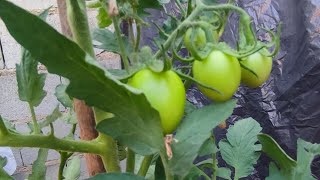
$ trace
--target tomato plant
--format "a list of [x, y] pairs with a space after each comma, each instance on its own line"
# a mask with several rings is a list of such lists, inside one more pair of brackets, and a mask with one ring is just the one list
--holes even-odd
[[184, 86], [182, 81], [179, 76], [172, 71], [171, 70], [163, 72], [158, 73], [148, 69], [145, 69], [138, 72], [129, 80], [128, 84], [131, 86], [142, 90], [153, 107], [160, 113], [161, 123], [165, 134], [171, 134], [175, 130], [183, 116], [186, 97]]
[[[249, 87], [254, 88], [261, 86], [264, 82], [268, 79], [272, 69], [272, 58], [264, 55], [260, 52], [256, 52], [256, 53], [249, 55], [249, 56], [242, 59], [240, 63], [247, 68], [242, 68], [241, 71], [241, 81], [246, 85]], [[249, 71], [252, 70], [253, 72]]]
[[[175, 4], [181, 12], [181, 16], [169, 15], [165, 29], [154, 23], [161, 36], [154, 38], [155, 44], [159, 46], [154, 53], [150, 47], [141, 47], [142, 28], [148, 28], [148, 23], [143, 20], [148, 14], [147, 9], [161, 9], [166, 1], [141, 0], [99, 1], [90, 2], [89, 7], [98, 9], [98, 29], [94, 30], [92, 40], [86, 13], [86, 4], [84, 0], [67, 0], [68, 22], [73, 39], [60, 34], [44, 21], [48, 10], [37, 16], [24, 10], [6, 0], [0, 0], [0, 16], [10, 33], [24, 48], [20, 65], [17, 65], [17, 75], [19, 98], [28, 104], [32, 118], [29, 134], [18, 132], [13, 125], [0, 116], [0, 146], [41, 148], [29, 179], [44, 179], [46, 172], [45, 162], [49, 149], [59, 152], [61, 160], [57, 179], [76, 179], [80, 172], [78, 165], [80, 160], [72, 156], [75, 152], [94, 154], [101, 158], [102, 168], [108, 172], [89, 178], [93, 180], [101, 179], [112, 180], [131, 179], [135, 180], [146, 179], [215, 179], [219, 177], [226, 179], [236, 179], [245, 178], [254, 172], [254, 166], [263, 152], [275, 161], [270, 164], [270, 172], [269, 179], [312, 179], [310, 164], [318, 153], [319, 145], [298, 140], [298, 149], [297, 160], [291, 159], [270, 136], [261, 133], [262, 128], [259, 123], [251, 118], [244, 119], [229, 126], [226, 138], [217, 143], [213, 134], [213, 129], [230, 117], [237, 103], [235, 99], [230, 99], [236, 91], [241, 80], [249, 86], [256, 87], [265, 81], [270, 73], [272, 62], [270, 56], [274, 56], [279, 48], [279, 36], [268, 30], [274, 39], [268, 43], [258, 42], [255, 34], [252, 30], [252, 22], [249, 15], [241, 8], [232, 4], [232, 0], [226, 4], [214, 3], [210, 1], [190, 0], [183, 5], [177, 0]], [[68, 83], [57, 85], [55, 96], [67, 110], [63, 115], [57, 107], [44, 121], [38, 121], [34, 108], [38, 106], [46, 95], [44, 89], [45, 75], [38, 72], [37, 65], [41, 62], [49, 72], [68, 79]], [[239, 13], [239, 39], [237, 51], [226, 42], [217, 41], [218, 37], [223, 33], [231, 12]], [[84, 141], [75, 137], [75, 131], [81, 118], [89, 121], [90, 114], [80, 114], [85, 110], [72, 104], [80, 101], [89, 106], [85, 112], [93, 111], [95, 127], [91, 124], [88, 128], [98, 135], [95, 139]], [[95, 60], [94, 47], [119, 54], [125, 68], [120, 70], [102, 68]], [[186, 92], [192, 83], [196, 83], [200, 90], [215, 102], [203, 107], [196, 107], [186, 100]], [[56, 137], [53, 123], [59, 119], [72, 126], [69, 135], [63, 138]], [[0, 156], [0, 179], [13, 179], [2, 170], [6, 160]], [[215, 155], [219, 152], [221, 156], [231, 169], [219, 166]], [[124, 36], [120, 28], [121, 21], [128, 25], [128, 36]], [[206, 155], [212, 157], [194, 165], [196, 157]], [[191, 55], [187, 57], [181, 56], [184, 42]], [[275, 49], [273, 53], [262, 53], [257, 51], [271, 48]], [[126, 159], [126, 167], [121, 168], [119, 161]], [[114, 32], [104, 28], [114, 25]], [[46, 126], [50, 128], [49, 134], [44, 134]], [[204, 173], [206, 168], [211, 169], [211, 174]], [[182, 61], [179, 66], [175, 66], [175, 61]]]
[[239, 63], [237, 59], [220, 51], [215, 50], [211, 52], [207, 58], [200, 61], [195, 61], [193, 65], [193, 74], [195, 79], [201, 82], [206, 85], [217, 88], [216, 89], [220, 92], [216, 92], [207, 88], [199, 86], [200, 91], [211, 99], [217, 101], [226, 101], [230, 99], [239, 87], [241, 78], [241, 69]]

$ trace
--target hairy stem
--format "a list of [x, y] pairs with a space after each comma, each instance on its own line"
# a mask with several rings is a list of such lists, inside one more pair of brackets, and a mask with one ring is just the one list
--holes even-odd
[[133, 150], [132, 152], [132, 150], [128, 148], [127, 155], [126, 170], [126, 172], [133, 173], [134, 173], [135, 165], [135, 154]]
[[33, 124], [34, 128], [34, 132], [32, 133], [36, 134], [40, 134], [40, 130], [39, 125], [37, 121], [35, 111], [33, 106], [29, 103], [28, 103], [29, 105], [29, 107], [32, 117]]
[[141, 176], [145, 177], [148, 171], [152, 161], [153, 157], [153, 155], [148, 155], [150, 156], [145, 156], [141, 164], [141, 166], [138, 172], [138, 175]]
[[[120, 172], [121, 170], [119, 163], [118, 154], [118, 148], [117, 144], [115, 140], [109, 136], [99, 133], [98, 139], [97, 137], [98, 142], [102, 143], [103, 148], [106, 150], [101, 156], [102, 160], [107, 171], [108, 172]], [[102, 121], [111, 118], [113, 115], [111, 113], [105, 112], [97, 108], [94, 108], [95, 119], [97, 124]]]
[[[57, 151], [76, 152], [87, 153], [100, 154], [104, 153], [105, 149], [103, 149], [101, 143], [94, 141], [77, 141], [57, 138], [51, 135], [46, 136], [44, 135], [23, 135], [15, 133], [8, 132], [6, 135], [0, 136], [0, 146], [19, 147], [41, 148], [57, 150]], [[1, 127], [1, 122], [0, 125]]]
[[121, 57], [123, 61], [124, 66], [127, 72], [129, 73], [129, 68], [130, 64], [129, 61], [125, 47], [122, 37], [121, 32], [121, 30], [119, 26], [120, 22], [119, 24], [119, 17], [115, 16], [113, 17], [112, 18], [114, 25], [117, 38], [121, 53]]
[[236, 11], [240, 14], [242, 22], [245, 23], [244, 26], [246, 30], [248, 30], [245, 34], [248, 41], [250, 42], [254, 41], [254, 36], [252, 31], [251, 30], [251, 25], [250, 16], [242, 9], [236, 6], [230, 4], [212, 5], [204, 5], [201, 1], [197, 1], [197, 6], [192, 13], [188, 16], [186, 20], [181, 23], [170, 35], [163, 45], [164, 48], [157, 51], [155, 55], [154, 54], [155, 58], [159, 58], [162, 54], [162, 51], [166, 51], [170, 48], [173, 41], [177, 35], [178, 32], [182, 32], [187, 28], [191, 26], [196, 23], [191, 22], [197, 18], [199, 14], [205, 11], [227, 10], [232, 10]]

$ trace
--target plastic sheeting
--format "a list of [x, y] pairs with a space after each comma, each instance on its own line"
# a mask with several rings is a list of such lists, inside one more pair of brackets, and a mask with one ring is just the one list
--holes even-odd
[[[296, 142], [298, 137], [313, 143], [320, 143], [320, 32], [320, 0], [240, 0], [236, 3], [245, 9], [251, 16], [256, 27], [260, 27], [275, 28], [279, 22], [283, 22], [281, 38], [281, 49], [278, 55], [274, 59], [273, 70], [270, 78], [261, 88], [250, 89], [242, 85], [235, 96], [239, 100], [233, 116], [228, 120], [228, 124], [233, 124], [236, 120], [248, 117], [252, 117], [258, 121], [263, 128], [263, 132], [271, 135], [291, 157], [296, 158]], [[262, 156], [257, 164], [255, 173], [246, 179], [265, 179], [268, 173], [269, 158]], [[196, 87], [192, 87], [188, 92], [187, 96], [189, 101], [200, 106], [210, 102], [198, 91]], [[236, 35], [236, 23], [230, 23], [223, 37], [226, 42], [234, 42]], [[157, 30], [144, 29], [143, 43], [152, 45], [152, 38], [157, 36]], [[163, 12], [155, 11], [151, 11], [153, 16], [156, 17], [156, 23], [161, 24], [166, 18]], [[313, 163], [312, 169], [314, 174], [320, 179], [320, 161], [318, 157]], [[217, 129], [215, 133], [218, 138], [223, 138], [225, 134], [226, 130]], [[264, 32], [259, 32], [258, 37], [263, 40], [271, 39]], [[167, 7], [168, 13], [171, 10], [176, 11], [175, 7], [170, 4]], [[231, 15], [230, 22], [237, 22], [237, 17]], [[223, 162], [220, 160], [219, 165], [224, 166]]]

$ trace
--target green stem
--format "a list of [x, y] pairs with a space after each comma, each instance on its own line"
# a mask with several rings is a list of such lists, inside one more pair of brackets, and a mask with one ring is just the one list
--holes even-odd
[[119, 24], [119, 17], [115, 16], [113, 17], [112, 18], [113, 22], [117, 38], [120, 49], [121, 55], [123, 62], [125, 68], [128, 73], [129, 73], [129, 65], [130, 65], [129, 61], [125, 47], [122, 37], [121, 32], [121, 30], [119, 26], [120, 22]]
[[139, 24], [137, 24], [137, 34], [135, 48], [135, 52], [138, 52], [140, 46], [141, 34], [141, 25]]
[[112, 172], [121, 172], [121, 170], [118, 157], [118, 149], [117, 144], [114, 140], [114, 139], [109, 136], [102, 134], [101, 133], [97, 139], [98, 143], [99, 141], [102, 145], [102, 149], [105, 150], [100, 154], [104, 165], [107, 172], [111, 173]]
[[166, 155], [164, 154], [166, 153], [160, 153], [160, 156], [162, 161], [166, 176], [166, 180], [172, 180], [174, 179], [173, 175], [172, 175], [168, 164], [168, 160]]
[[208, 6], [210, 5], [205, 5], [200, 1], [199, 0], [197, 6], [194, 10], [187, 18], [187, 19], [180, 24], [170, 35], [164, 44], [163, 43], [164, 48], [159, 50], [158, 50], [154, 56], [157, 60], [162, 54], [162, 50], [166, 51], [170, 48], [173, 41], [176, 37], [178, 32], [182, 32], [188, 27], [193, 26], [191, 25], [196, 23], [192, 22], [194, 20], [198, 17], [199, 14], [205, 11], [227, 10], [231, 10], [231, 9], [236, 11], [240, 14], [242, 22], [244, 22], [244, 25], [248, 31], [245, 34], [250, 43], [251, 42], [254, 41], [254, 36], [252, 31], [251, 30], [251, 25], [250, 16], [242, 9], [236, 6], [229, 4], [214, 5]]
[[[217, 165], [216, 154], [216, 150], [214, 150], [212, 154], [213, 165], [212, 169], [213, 167], [213, 171], [212, 180], [216, 180], [217, 178], [217, 169], [218, 169]], [[215, 144], [215, 137], [214, 136], [210, 137], [212, 138], [213, 144]], [[215, 145], [213, 146], [216, 147]]]
[[[107, 171], [108, 172], [121, 172], [121, 169], [119, 164], [118, 153], [118, 148], [117, 144], [115, 140], [109, 136], [99, 133], [98, 139], [96, 140], [102, 144], [102, 148], [105, 149], [104, 153], [102, 154], [101, 155], [102, 160]], [[97, 108], [93, 108], [95, 117], [96, 124], [97, 124], [102, 121], [110, 118], [114, 116], [111, 113], [105, 112]]]
[[134, 44], [135, 46], [135, 39], [133, 29], [133, 23], [132, 19], [129, 19], [128, 24], [129, 22], [129, 36], [131, 40], [133, 46]]
[[19, 147], [42, 148], [47, 149], [51, 149], [59, 151], [74, 152], [88, 153], [97, 154], [103, 154], [105, 150], [100, 143], [94, 140], [89, 142], [90, 141], [77, 141], [57, 138], [51, 135], [46, 136], [42, 135], [23, 135], [15, 133], [8, 132], [7, 134], [2, 136], [0, 140], [0, 146]]
[[153, 157], [153, 155], [148, 155], [150, 156], [145, 156], [141, 164], [140, 168], [138, 172], [138, 175], [141, 176], [145, 177], [148, 171], [152, 161]]
[[126, 170], [126, 172], [133, 173], [134, 173], [135, 165], [135, 154], [133, 150], [132, 152], [132, 150], [128, 148], [127, 155]]
[[34, 132], [32, 133], [36, 134], [40, 134], [40, 130], [39, 125], [37, 121], [35, 111], [33, 106], [29, 103], [27, 104], [29, 104], [29, 108], [32, 116], [33, 125], [34, 129]]

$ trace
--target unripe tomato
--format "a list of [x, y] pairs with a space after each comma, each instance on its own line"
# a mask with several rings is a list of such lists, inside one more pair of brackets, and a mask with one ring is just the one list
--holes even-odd
[[[206, 36], [205, 31], [200, 28], [196, 28], [194, 32], [190, 27], [186, 32], [184, 36], [184, 42], [187, 49], [190, 50], [191, 48], [191, 43], [194, 43], [195, 48], [200, 49], [204, 48], [206, 44]], [[191, 41], [191, 37], [192, 33], [195, 33], [194, 41]]]
[[[196, 33], [195, 36], [194, 42], [195, 48], [200, 49], [201, 49], [205, 47], [207, 42], [206, 38], [206, 34], [204, 30], [200, 28], [198, 28], [193, 32]], [[184, 36], [184, 43], [187, 49], [190, 50], [191, 48], [191, 42], [192, 28], [189, 28], [186, 32]], [[219, 35], [217, 31], [212, 31], [212, 35], [214, 40], [217, 41], [219, 40]]]
[[265, 56], [259, 52], [253, 53], [255, 54], [250, 55], [242, 60], [241, 63], [242, 64], [257, 74], [257, 76], [256, 76], [251, 72], [243, 68], [241, 68], [241, 79], [242, 83], [248, 86], [248, 87], [255, 88], [260, 86], [268, 79], [272, 69], [272, 58], [270, 57]]
[[184, 114], [184, 110], [186, 99], [186, 95], [184, 85], [182, 81], [178, 75], [174, 72], [170, 70], [163, 72], [158, 73], [148, 69], [143, 69], [135, 74], [128, 82], [129, 85], [136, 88], [141, 90], [145, 95], [148, 100], [155, 109], [159, 112], [161, 120], [162, 127], [165, 134], [170, 134], [176, 129], [180, 122]]
[[217, 50], [213, 50], [205, 60], [199, 61], [195, 61], [193, 65], [193, 72], [194, 78], [205, 85], [216, 89], [222, 93], [222, 94], [201, 86], [198, 86], [201, 92], [212, 100], [221, 102], [229, 100], [237, 90], [240, 84], [241, 76], [241, 69], [238, 60], [234, 57]]

